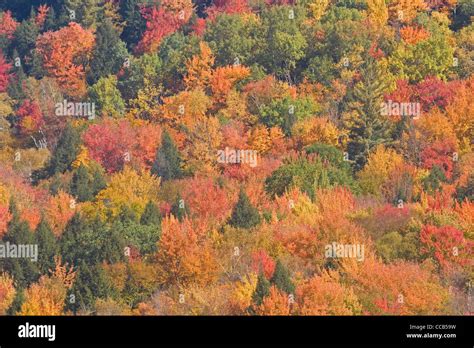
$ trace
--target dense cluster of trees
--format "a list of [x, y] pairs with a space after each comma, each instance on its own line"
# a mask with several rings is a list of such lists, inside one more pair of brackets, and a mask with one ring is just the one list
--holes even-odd
[[[193, 314], [255, 315], [472, 314], [474, 223], [474, 8], [472, 0], [212, 0], [92, 0], [28, 1], [0, 2], [0, 243], [38, 245], [38, 261], [25, 258], [0, 258], [0, 314], [37, 315], [86, 314]], [[329, 257], [325, 249], [334, 244], [356, 246], [364, 255]]]

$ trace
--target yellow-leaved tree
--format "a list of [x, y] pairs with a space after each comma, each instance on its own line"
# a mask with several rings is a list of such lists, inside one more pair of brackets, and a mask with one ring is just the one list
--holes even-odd
[[391, 21], [398, 21], [404, 23], [408, 23], [412, 21], [417, 15], [419, 11], [425, 10], [427, 6], [425, 0], [395, 0], [390, 3], [389, 8], [389, 13]]
[[319, 21], [322, 17], [325, 14], [330, 2], [330, 0], [314, 0], [307, 6], [309, 6], [310, 12], [312, 16], [315, 20]]
[[18, 315], [59, 315], [63, 314], [64, 306], [68, 288], [69, 290], [72, 286], [75, 278], [75, 272], [73, 272], [72, 267], [68, 269], [66, 265], [62, 265], [60, 257], [55, 257], [56, 266], [49, 276], [42, 276], [37, 283], [32, 284], [25, 292], [25, 300]]
[[472, 97], [474, 92], [474, 77], [471, 77], [467, 82], [467, 83], [457, 89], [454, 99], [446, 108], [446, 116], [452, 126], [452, 127], [457, 138], [460, 150], [463, 153], [471, 151], [473, 147], [472, 142], [474, 138], [474, 98]]
[[359, 183], [364, 193], [377, 195], [380, 194], [380, 187], [388, 178], [393, 169], [399, 166], [403, 163], [403, 157], [393, 150], [385, 148], [383, 145], [380, 145], [369, 155], [367, 164], [359, 174]]
[[368, 18], [370, 23], [375, 29], [379, 29], [384, 27], [387, 23], [389, 17], [388, 8], [386, 4], [385, 0], [367, 0], [367, 10]]
[[219, 131], [219, 122], [217, 118], [213, 117], [208, 117], [198, 122], [190, 131], [187, 138], [187, 143], [184, 150], [185, 168], [193, 172], [198, 171], [205, 173], [211, 173], [215, 172], [218, 163], [217, 160], [217, 153], [223, 137]]
[[256, 150], [260, 154], [264, 154], [271, 150], [274, 144], [274, 142], [284, 138], [284, 134], [279, 127], [273, 127], [269, 129], [263, 125], [258, 125], [249, 131], [249, 138], [248, 142], [251, 149]]
[[160, 108], [160, 114], [158, 120], [159, 123], [169, 127], [177, 129], [181, 126], [189, 128], [205, 117], [207, 111], [211, 105], [210, 99], [201, 88], [188, 91], [183, 91], [173, 96], [163, 98], [163, 104]]
[[99, 192], [96, 203], [92, 205], [83, 205], [82, 210], [86, 215], [93, 216], [97, 213], [103, 219], [114, 219], [122, 212], [124, 208], [129, 208], [138, 216], [142, 215], [148, 202], [156, 200], [158, 190], [160, 183], [160, 179], [152, 175], [147, 171], [140, 173], [130, 167], [126, 166], [122, 172], [117, 173], [112, 176], [106, 188]]
[[8, 274], [4, 273], [5, 274], [0, 274], [0, 315], [5, 315], [8, 309], [12, 303], [14, 299], [16, 292], [13, 282], [13, 280]]
[[315, 143], [323, 143], [335, 146], [338, 146], [339, 131], [333, 123], [326, 118], [312, 117], [296, 123], [293, 127], [292, 133], [299, 147], [303, 147]]

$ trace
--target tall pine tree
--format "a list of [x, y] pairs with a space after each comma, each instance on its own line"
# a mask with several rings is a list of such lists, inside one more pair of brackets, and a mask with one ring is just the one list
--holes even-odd
[[91, 179], [87, 168], [85, 165], [81, 164], [78, 169], [74, 173], [71, 182], [70, 186], [70, 190], [71, 194], [77, 198], [77, 201], [82, 202], [89, 201], [94, 197], [91, 185]]
[[[37, 263], [31, 258], [10, 257], [0, 259], [0, 269], [7, 272], [15, 279], [16, 287], [19, 288], [25, 288], [35, 281], [39, 278], [39, 271]], [[15, 202], [11, 198], [9, 211], [12, 213], [12, 218], [8, 225], [7, 232], [3, 238], [2, 242], [7, 243], [11, 246], [16, 246], [16, 250], [18, 251], [21, 245], [35, 245], [35, 238], [27, 223], [27, 222], [21, 220]]]
[[54, 258], [59, 252], [59, 246], [57, 241], [48, 223], [43, 218], [40, 222], [36, 229], [35, 234], [35, 238], [38, 245], [39, 252], [38, 259], [38, 265], [39, 269], [42, 274], [48, 274], [49, 270], [54, 269], [55, 265]]
[[81, 142], [80, 135], [77, 129], [72, 126], [73, 125], [68, 124], [62, 133], [60, 137], [56, 147], [53, 152], [47, 169], [47, 174], [51, 176], [57, 173], [62, 173], [66, 171], [71, 169], [71, 165], [76, 158], [80, 150], [80, 144]]
[[386, 115], [382, 115], [381, 107], [383, 100], [383, 96], [388, 87], [388, 85], [378, 64], [373, 58], [369, 58], [365, 64], [361, 72], [362, 79], [355, 87], [353, 94], [353, 100], [352, 107], [355, 114], [348, 122], [349, 135], [348, 150], [350, 160], [354, 162], [354, 169], [357, 171], [363, 168], [367, 161], [368, 155], [372, 149], [381, 144], [386, 144], [390, 143], [390, 125]]
[[93, 56], [90, 66], [90, 71], [88, 77], [88, 81], [91, 85], [96, 83], [102, 76], [115, 75], [123, 65], [128, 53], [125, 43], [121, 40], [110, 19], [106, 18], [99, 26], [96, 33], [96, 44], [94, 49]]
[[183, 172], [181, 166], [182, 160], [178, 150], [171, 137], [166, 130], [163, 134], [162, 143], [160, 147], [157, 152], [155, 162], [153, 163], [152, 172], [154, 174], [161, 177], [162, 180], [179, 179], [183, 177]]
[[266, 278], [262, 271], [258, 276], [258, 278], [256, 288], [252, 296], [252, 300], [254, 304], [258, 306], [262, 304], [264, 298], [270, 294], [270, 288], [271, 284], [270, 283]]
[[130, 50], [132, 51], [141, 38], [146, 28], [146, 21], [142, 15], [140, 5], [143, 2], [139, 0], [121, 0], [120, 5], [120, 14], [126, 23], [126, 24], [121, 36], [124, 42], [126, 42]]
[[271, 284], [275, 285], [279, 289], [289, 294], [294, 294], [295, 288], [294, 284], [292, 283], [288, 269], [282, 264], [280, 260], [277, 260], [276, 267], [275, 265], [275, 270], [271, 279], [270, 280]]

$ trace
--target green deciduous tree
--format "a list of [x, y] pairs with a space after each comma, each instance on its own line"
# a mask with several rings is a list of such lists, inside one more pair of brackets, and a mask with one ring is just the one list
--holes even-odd
[[65, 16], [68, 16], [70, 20], [80, 23], [82, 27], [87, 28], [97, 28], [98, 22], [101, 15], [102, 7], [101, 0], [64, 0], [64, 5], [63, 9]]
[[347, 186], [353, 191], [358, 191], [358, 188], [353, 179], [346, 165], [335, 165], [330, 162], [325, 164], [323, 155], [321, 158], [308, 159], [303, 157], [293, 159], [285, 160], [284, 164], [274, 171], [265, 181], [265, 190], [271, 197], [284, 195], [282, 194], [294, 187], [298, 187], [303, 192], [314, 198], [315, 190], [319, 188], [327, 188], [335, 186]]
[[236, 63], [251, 67], [255, 62], [260, 50], [260, 44], [265, 40], [261, 36], [261, 23], [254, 18], [250, 17], [246, 18], [237, 14], [219, 14], [215, 20], [209, 23], [205, 33], [204, 38], [209, 44], [215, 56], [215, 62], [220, 66], [231, 65]]
[[142, 94], [146, 92], [146, 88], [152, 87], [156, 89], [160, 86], [160, 75], [162, 72], [162, 60], [155, 54], [145, 54], [137, 58], [131, 58], [129, 64], [125, 64], [125, 68], [118, 81], [118, 87], [121, 92], [123, 98], [127, 101], [137, 98], [137, 97], [142, 89]]
[[291, 80], [291, 75], [296, 67], [298, 62], [304, 57], [307, 44], [306, 40], [300, 30], [300, 26], [305, 17], [304, 11], [302, 7], [285, 6], [272, 6], [263, 11], [262, 18], [266, 45], [265, 45], [262, 53], [262, 57], [259, 61], [268, 71], [276, 74], [277, 76]]
[[290, 97], [286, 97], [281, 99], [274, 99], [268, 104], [261, 105], [259, 109], [259, 120], [268, 127], [278, 126], [284, 131], [285, 135], [290, 136], [293, 125], [298, 121], [315, 115], [318, 111], [318, 107], [310, 98], [300, 98], [294, 99]]
[[125, 109], [125, 104], [117, 87], [117, 78], [113, 75], [105, 77], [101, 77], [94, 85], [89, 88], [89, 93], [91, 100], [95, 103], [97, 112], [100, 115], [104, 117], [112, 117], [117, 118], [123, 116]]

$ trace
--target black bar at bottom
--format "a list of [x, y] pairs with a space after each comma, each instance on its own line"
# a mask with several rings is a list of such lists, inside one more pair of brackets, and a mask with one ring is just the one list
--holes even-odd
[[[286, 345], [290, 347], [297, 345], [325, 346], [348, 345], [352, 346], [363, 345], [392, 345], [468, 347], [474, 347], [474, 316], [419, 316], [323, 317], [78, 317], [0, 317], [0, 347], [23, 346], [86, 344], [90, 345], [130, 345], [135, 346], [147, 344], [162, 345], [228, 345], [232, 344], [273, 345]], [[52, 340], [52, 328], [43, 325], [54, 325], [54, 340]], [[47, 337], [18, 337], [22, 336], [34, 336], [41, 334]]]

